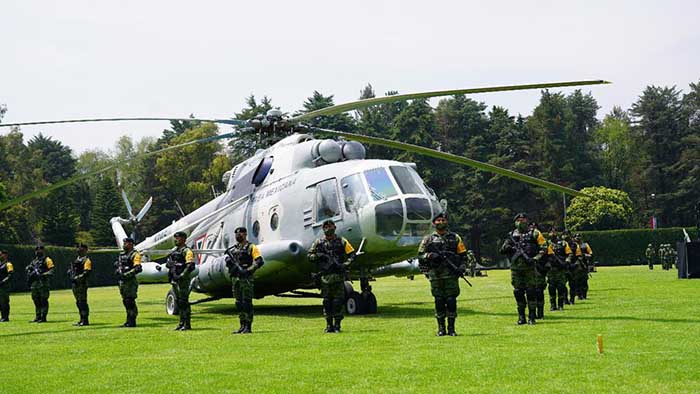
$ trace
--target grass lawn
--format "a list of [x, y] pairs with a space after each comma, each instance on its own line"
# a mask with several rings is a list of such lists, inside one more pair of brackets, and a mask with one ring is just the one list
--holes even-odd
[[[488, 277], [472, 279], [473, 289], [463, 285], [459, 300], [458, 337], [435, 337], [435, 323], [427, 279], [384, 278], [372, 284], [379, 302], [379, 315], [345, 318], [342, 334], [323, 334], [320, 299], [267, 298], [255, 301], [254, 335], [229, 335], [238, 324], [232, 299], [193, 306], [192, 332], [173, 332], [178, 317], [165, 315], [163, 303], [167, 285], [141, 285], [139, 292], [139, 326], [134, 329], [117, 328], [124, 320], [124, 312], [116, 287], [90, 289], [91, 327], [72, 327], [78, 316], [70, 290], [52, 291], [48, 324], [28, 324], [34, 316], [30, 294], [12, 294], [11, 322], [0, 324], [0, 393], [196, 392], [418, 392], [559, 392], [700, 393], [700, 281], [675, 279], [675, 271], [648, 271], [646, 267], [600, 268], [590, 280], [589, 299], [560, 312], [545, 311], [545, 319], [534, 326], [515, 326], [516, 315], [508, 271], [491, 271]], [[596, 334], [604, 335], [604, 355], [596, 352]]]

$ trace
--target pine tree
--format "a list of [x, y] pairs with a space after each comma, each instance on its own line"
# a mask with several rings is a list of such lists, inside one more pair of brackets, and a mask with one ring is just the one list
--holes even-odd
[[103, 174], [96, 183], [95, 198], [90, 218], [92, 225], [91, 231], [95, 244], [101, 246], [110, 246], [115, 244], [114, 235], [111, 228], [110, 221], [112, 217], [119, 216], [122, 210], [122, 203], [115, 182], [110, 176]]

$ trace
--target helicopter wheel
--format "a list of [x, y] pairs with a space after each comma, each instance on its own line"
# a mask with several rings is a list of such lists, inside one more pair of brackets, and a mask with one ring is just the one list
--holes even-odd
[[377, 312], [377, 300], [375, 295], [371, 292], [367, 292], [362, 294], [363, 302], [364, 300], [365, 309], [365, 313], [368, 314], [376, 314]]
[[365, 314], [367, 305], [364, 299], [360, 293], [353, 291], [346, 299], [346, 308], [348, 315], [358, 315]]
[[179, 312], [176, 295], [175, 294], [171, 288], [166, 295], [165, 305], [167, 314], [172, 315], [177, 315]]

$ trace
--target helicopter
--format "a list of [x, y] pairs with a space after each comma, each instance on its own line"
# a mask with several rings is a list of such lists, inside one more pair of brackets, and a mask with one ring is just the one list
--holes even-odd
[[[222, 175], [226, 190], [210, 201], [134, 246], [143, 256], [143, 271], [137, 277], [143, 283], [167, 282], [167, 269], [158, 261], [169, 254], [174, 244], [173, 235], [180, 230], [189, 233], [187, 240], [198, 259], [190, 286], [192, 290], [208, 297], [190, 302], [194, 304], [232, 297], [231, 282], [225, 262], [225, 250], [235, 243], [232, 235], [236, 227], [246, 227], [251, 242], [257, 244], [266, 264], [255, 273], [255, 297], [276, 296], [311, 297], [318, 295], [308, 291], [317, 288], [311, 276], [316, 268], [307, 260], [306, 253], [313, 241], [322, 235], [322, 222], [329, 220], [335, 222], [338, 234], [357, 248], [357, 257], [349, 268], [349, 279], [359, 280], [359, 291], [354, 290], [352, 282], [346, 282], [346, 308], [349, 315], [377, 313], [377, 300], [369, 282], [384, 276], [412, 276], [420, 273], [415, 257], [418, 244], [431, 229], [431, 219], [446, 208], [432, 189], [424, 183], [415, 164], [391, 160], [367, 159], [364, 144], [379, 145], [433, 157], [509, 177], [541, 187], [576, 196], [583, 196], [579, 191], [520, 173], [445, 152], [393, 140], [309, 126], [303, 123], [317, 117], [336, 114], [385, 103], [450, 95], [603, 84], [610, 83], [602, 80], [592, 80], [437, 91], [397, 95], [367, 99], [332, 106], [289, 117], [277, 108], [249, 120], [181, 118], [114, 118], [78, 119], [0, 124], [5, 127], [47, 124], [133, 120], [194, 120], [231, 125], [235, 131], [147, 152], [143, 156], [164, 154], [184, 146], [228, 138], [236, 138], [239, 131], [254, 131], [262, 138], [276, 142], [236, 165]], [[61, 181], [42, 189], [0, 204], [0, 210], [94, 175], [117, 168], [125, 162], [117, 162], [102, 168]], [[135, 216], [126, 195], [122, 192], [130, 218], [113, 217], [110, 222], [119, 249], [126, 237], [125, 224], [136, 225], [146, 214], [152, 203], [152, 197]], [[178, 309], [171, 289], [165, 297], [166, 313], [175, 315]], [[330, 135], [339, 139], [315, 139], [314, 134]]]

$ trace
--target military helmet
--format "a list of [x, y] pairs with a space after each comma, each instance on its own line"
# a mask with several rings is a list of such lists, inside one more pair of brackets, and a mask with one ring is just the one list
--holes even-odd
[[432, 222], [434, 223], [437, 219], [442, 218], [447, 220], [448, 218], [446, 213], [445, 212], [441, 212], [439, 213], [433, 217]]
[[236, 234], [240, 234], [243, 233], [247, 234], [247, 229], [244, 227], [239, 227], [234, 230], [235, 235]]
[[123, 242], [125, 243], [129, 242], [130, 243], [134, 243], [134, 239], [130, 237], [125, 237], [124, 239], [123, 237]]
[[45, 249], [44, 246], [45, 245], [37, 245], [35, 248], [35, 250], [43, 250]]
[[335, 223], [334, 221], [329, 219], [323, 222], [322, 227], [331, 226], [331, 225], [335, 227]]
[[77, 246], [79, 248], [83, 248], [88, 249], [88, 245], [85, 243], [78, 243]]
[[187, 238], [187, 234], [186, 233], [182, 231], [179, 231], [174, 233], [174, 237], [178, 237]]
[[528, 219], [528, 217], [525, 212], [521, 212], [517, 214], [516, 214], [514, 218], [514, 221], [517, 221], [519, 219], [523, 219], [521, 218]]

